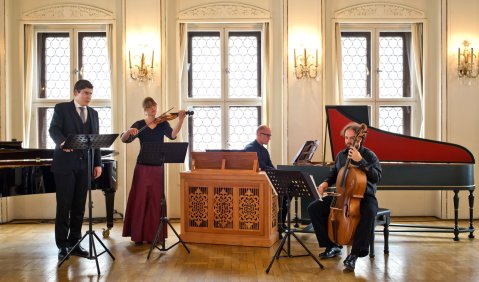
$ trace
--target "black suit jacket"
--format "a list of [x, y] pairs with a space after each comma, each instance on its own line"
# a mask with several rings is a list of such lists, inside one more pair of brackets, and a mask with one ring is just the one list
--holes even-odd
[[[60, 146], [70, 134], [84, 134], [82, 121], [76, 109], [73, 101], [56, 104], [50, 126], [49, 132], [56, 145], [54, 152], [52, 168], [52, 172], [65, 173], [75, 169], [86, 169], [87, 163], [87, 150], [75, 150], [72, 152], [66, 152], [61, 149]], [[89, 123], [90, 131], [88, 134], [99, 134], [99, 129], [98, 112], [91, 107], [87, 107], [88, 114], [87, 123]], [[94, 167], [101, 166], [101, 157], [99, 149], [94, 149]]]

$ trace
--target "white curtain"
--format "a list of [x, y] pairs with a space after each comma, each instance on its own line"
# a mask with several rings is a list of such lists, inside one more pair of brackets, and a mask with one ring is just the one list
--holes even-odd
[[110, 77], [110, 89], [112, 97], [113, 97], [113, 70], [113, 25], [111, 24], [107, 24], [106, 27], [106, 36], [107, 46], [108, 58]]
[[187, 40], [188, 28], [187, 23], [179, 23], [179, 38], [180, 42], [179, 43], [180, 47], [179, 58], [179, 75], [178, 73], [179, 81], [179, 88], [181, 96], [186, 95], [188, 88], [188, 72], [189, 68], [187, 58]]
[[264, 55], [262, 64], [263, 68], [262, 75], [262, 88], [264, 91], [263, 96], [264, 94], [265, 100], [264, 106], [265, 120], [261, 122], [264, 124], [269, 124], [268, 117], [269, 110], [268, 105], [270, 105], [270, 100], [271, 92], [269, 80], [270, 76], [270, 67], [269, 63], [271, 54], [270, 53], [270, 40], [269, 23], [265, 22], [262, 26], [263, 32], [263, 45]]
[[334, 41], [335, 62], [335, 66], [334, 79], [336, 87], [335, 95], [334, 95], [332, 103], [339, 105], [343, 103], [342, 86], [342, 48], [341, 33], [340, 24], [336, 22], [335, 26]]
[[417, 130], [415, 136], [424, 137], [424, 100], [423, 77], [423, 27], [422, 23], [414, 23], [411, 27], [412, 55], [412, 70], [418, 98], [418, 116], [416, 120], [418, 121], [416, 126]]
[[33, 55], [34, 35], [33, 26], [28, 24], [24, 25], [24, 66], [25, 64], [24, 73], [24, 103], [23, 114], [24, 118], [23, 123], [23, 142], [22, 146], [25, 148], [30, 148], [31, 128], [32, 99], [33, 93], [33, 83], [34, 85], [33, 76]]

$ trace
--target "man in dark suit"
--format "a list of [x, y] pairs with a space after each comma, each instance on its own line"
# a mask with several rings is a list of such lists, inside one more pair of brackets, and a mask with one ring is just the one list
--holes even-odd
[[[63, 260], [70, 250], [72, 255], [89, 256], [88, 252], [79, 245], [74, 250], [70, 249], [81, 239], [81, 229], [83, 221], [88, 186], [87, 155], [87, 150], [77, 150], [62, 148], [69, 134], [99, 134], [98, 112], [88, 106], [91, 100], [94, 86], [87, 80], [78, 80], [74, 86], [74, 97], [72, 101], [60, 103], [55, 106], [49, 132], [56, 145], [54, 152], [52, 168], [56, 185], [56, 198], [57, 204], [55, 226], [55, 236], [56, 244], [59, 249], [58, 259]], [[94, 166], [93, 173], [93, 178], [99, 177], [102, 173], [100, 150], [94, 150], [93, 157]]]

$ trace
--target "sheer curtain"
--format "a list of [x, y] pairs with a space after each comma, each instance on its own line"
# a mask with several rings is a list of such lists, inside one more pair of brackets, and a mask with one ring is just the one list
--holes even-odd
[[338, 104], [338, 105], [343, 103], [342, 86], [342, 50], [341, 31], [340, 24], [336, 22], [335, 27], [334, 39], [335, 65], [335, 72], [333, 72], [335, 85], [336, 85], [336, 89], [335, 94], [333, 98], [333, 104]]
[[178, 75], [179, 79], [179, 88], [181, 96], [179, 97], [185, 97], [188, 87], [188, 68], [187, 53], [187, 38], [188, 28], [187, 23], [179, 23], [179, 43], [180, 47], [179, 58], [179, 71]]
[[424, 101], [423, 78], [423, 23], [415, 23], [411, 25], [412, 57], [412, 70], [418, 98], [418, 110], [417, 127], [416, 125], [417, 131], [415, 136], [424, 137]]
[[29, 24], [24, 24], [24, 66], [25, 64], [24, 73], [24, 105], [23, 114], [24, 118], [23, 123], [23, 142], [22, 146], [25, 148], [30, 148], [31, 128], [31, 122], [33, 87], [33, 63], [33, 55], [34, 35], [33, 26]]
[[107, 24], [106, 27], [106, 38], [107, 44], [108, 58], [110, 77], [110, 89], [112, 97], [113, 97], [113, 48], [113, 25], [111, 24]]
[[262, 65], [263, 65], [262, 80], [263, 85], [262, 86], [264, 92], [263, 94], [265, 98], [264, 108], [265, 118], [264, 124], [269, 124], [268, 117], [269, 110], [268, 106], [270, 103], [270, 96], [271, 92], [269, 80], [270, 76], [270, 64], [269, 66], [270, 58], [270, 39], [269, 24], [270, 23], [266, 22], [262, 24], [263, 34], [263, 49], [264, 55]]

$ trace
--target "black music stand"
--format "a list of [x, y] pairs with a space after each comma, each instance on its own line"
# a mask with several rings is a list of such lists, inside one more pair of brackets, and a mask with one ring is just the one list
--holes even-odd
[[[97, 268], [98, 275], [100, 275], [100, 270], [98, 261], [98, 257], [104, 253], [107, 252], [114, 261], [116, 259], [109, 250], [103, 243], [92, 228], [92, 211], [91, 188], [91, 180], [93, 169], [93, 157], [92, 159], [93, 149], [106, 148], [111, 146], [119, 134], [105, 134], [101, 135], [97, 134], [78, 134], [76, 135], [69, 135], [65, 141], [63, 147], [64, 149], [87, 150], [87, 171], [90, 173], [87, 173], [88, 196], [89, 228], [81, 239], [73, 246], [65, 257], [59, 262], [58, 267], [60, 267], [63, 263], [84, 239], [89, 235], [89, 254], [86, 258], [90, 259], [95, 259]], [[95, 245], [94, 238], [97, 239], [104, 249], [104, 251], [98, 254], [97, 253]]]
[[[161, 166], [167, 163], [183, 163], [185, 159], [186, 153], [188, 146], [188, 142], [169, 142], [165, 143], [161, 142], [144, 142], [141, 147], [141, 148], [138, 160], [139, 164], [148, 165]], [[151, 245], [147, 258], [149, 260], [152, 250], [156, 248], [161, 251], [167, 251], [178, 244], [181, 243], [188, 253], [191, 253], [181, 238], [170, 222], [169, 218], [165, 216], [166, 214], [166, 201], [164, 179], [164, 168], [163, 170], [163, 190], [161, 202], [161, 213], [160, 222], [156, 232], [154, 240]], [[169, 226], [177, 237], [178, 241], [169, 247], [165, 249], [165, 235], [164, 228], [166, 224]], [[161, 249], [157, 246], [161, 231], [162, 237], [160, 241]]]
[[[310, 177], [306, 176], [303, 172], [299, 171], [271, 170], [266, 170], [269, 181], [277, 193], [277, 194], [287, 198], [287, 228], [285, 231], [285, 235], [278, 246], [274, 256], [273, 256], [267, 269], [266, 268], [266, 273], [268, 273], [275, 259], [279, 259], [281, 251], [285, 243], [287, 242], [287, 253], [285, 257], [294, 257], [311, 256], [323, 270], [324, 267], [299, 238], [294, 234], [295, 230], [291, 229], [291, 217], [289, 205], [291, 197], [299, 197], [308, 196], [313, 197], [313, 195], [317, 194], [317, 190]], [[295, 238], [307, 252], [309, 254], [303, 255], [291, 255], [291, 235]]]

